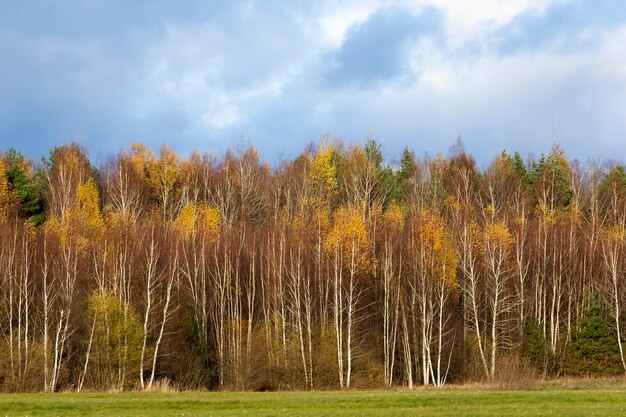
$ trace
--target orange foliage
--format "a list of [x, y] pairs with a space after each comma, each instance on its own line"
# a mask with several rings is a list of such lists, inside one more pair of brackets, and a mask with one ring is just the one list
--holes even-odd
[[335, 212], [334, 221], [334, 225], [325, 240], [324, 245], [326, 252], [332, 255], [337, 253], [346, 264], [351, 264], [357, 272], [364, 272], [372, 270], [375, 265], [375, 261], [373, 258], [373, 243], [369, 237], [362, 218], [359, 211], [349, 207], [341, 207]]
[[444, 220], [440, 215], [429, 210], [423, 210], [419, 215], [414, 226], [416, 230], [419, 241], [426, 253], [427, 258], [431, 260], [432, 272], [437, 282], [443, 281], [447, 287], [451, 290], [458, 288], [458, 283], [456, 277], [456, 272], [458, 261], [454, 248], [450, 234], [446, 231]]

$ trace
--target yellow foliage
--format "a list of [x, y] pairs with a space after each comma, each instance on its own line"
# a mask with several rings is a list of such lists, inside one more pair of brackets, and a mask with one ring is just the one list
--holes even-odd
[[182, 234], [186, 239], [193, 233], [196, 220], [196, 209], [194, 204], [190, 202], [186, 204], [180, 212], [178, 217], [174, 220], [173, 224], [174, 228]]
[[141, 178], [146, 179], [146, 172], [148, 164], [154, 159], [153, 153], [146, 148], [144, 144], [132, 144], [131, 147], [132, 155], [131, 159], [136, 172], [140, 174]]
[[99, 246], [98, 238], [102, 237], [105, 227], [104, 219], [99, 207], [99, 196], [96, 184], [93, 178], [79, 185], [76, 192], [76, 198], [71, 207], [61, 216], [52, 214], [44, 224], [44, 232], [58, 237], [60, 243], [62, 247], [67, 248], [70, 244], [76, 247], [80, 252], [90, 246], [95, 247]]
[[7, 214], [7, 207], [10, 201], [10, 193], [8, 185], [8, 181], [5, 174], [5, 168], [4, 163], [2, 159], [0, 159], [0, 222], [4, 221]]
[[77, 196], [78, 202], [81, 212], [81, 217], [84, 217], [85, 225], [95, 232], [99, 232], [103, 231], [104, 225], [103, 219], [100, 210], [100, 201], [97, 187], [95, 181], [90, 178], [87, 182], [80, 184], [77, 190]]
[[458, 283], [456, 277], [456, 272], [458, 261], [453, 245], [451, 237], [446, 230], [443, 218], [439, 215], [429, 210], [423, 210], [419, 215], [415, 225], [418, 238], [422, 247], [426, 253], [427, 258], [432, 260], [432, 272], [438, 282], [443, 281], [448, 289], [451, 290], [458, 288]]
[[[381, 201], [375, 201], [370, 204], [369, 211], [364, 207], [361, 212], [363, 213], [367, 212], [367, 215], [369, 224], [375, 225], [379, 223], [379, 221], [383, 220], [383, 205]], [[361, 206], [368, 206], [365, 202]]]
[[425, 247], [435, 251], [439, 250], [444, 233], [445, 233], [443, 219], [438, 215], [428, 210], [424, 210], [419, 214], [417, 228], [418, 226], [418, 236], [421, 244]]
[[541, 213], [543, 217], [545, 222], [549, 224], [553, 224], [556, 223], [557, 217], [557, 215], [556, 210], [548, 208], [545, 204], [542, 203], [538, 205], [538, 209], [540, 213]]
[[129, 224], [133, 222], [132, 213], [129, 211], [120, 211], [114, 210], [110, 204], [107, 204], [103, 210], [103, 217], [105, 220], [107, 228], [124, 228], [129, 226]]
[[346, 267], [353, 262], [357, 272], [364, 272], [369, 270], [375, 266], [373, 258], [373, 245], [371, 240], [368, 235], [365, 225], [359, 211], [353, 208], [341, 207], [335, 212], [334, 221], [334, 225], [325, 240], [324, 244], [324, 248], [326, 252], [332, 255], [339, 254]]
[[87, 249], [92, 243], [92, 246], [95, 242], [89, 238], [85, 236], [77, 235], [74, 241], [74, 242], [76, 249], [77, 247], [78, 252], [81, 252]]
[[24, 221], [24, 232], [26, 237], [28, 241], [32, 241], [31, 242], [35, 240], [37, 236], [37, 229], [34, 223], [31, 219], [27, 219], [29, 220]]
[[619, 243], [623, 242], [626, 238], [626, 229], [621, 225], [615, 225], [610, 227], [604, 228], [601, 233], [601, 236], [605, 241], [613, 243]]
[[338, 189], [338, 185], [336, 177], [336, 168], [332, 161], [334, 149], [326, 145], [321, 145], [316, 154], [311, 164], [309, 176], [314, 192], [313, 202], [319, 205], [327, 204], [329, 199], [336, 195]]
[[52, 214], [46, 221], [43, 226], [44, 233], [48, 235], [55, 236], [59, 239], [60, 245], [65, 248], [69, 242], [69, 230], [68, 226], [66, 222], [62, 222], [60, 218], [56, 215]]
[[162, 196], [170, 190], [172, 190], [180, 174], [179, 165], [179, 161], [176, 155], [167, 147], [163, 146], [160, 151], [159, 159], [149, 158], [146, 165], [146, 171], [148, 175], [147, 179], [150, 186], [156, 191], [157, 195]]
[[164, 146], [160, 149], [159, 158], [155, 158], [154, 153], [141, 144], [132, 144], [131, 149], [132, 153], [131, 160], [135, 170], [146, 182], [160, 200], [162, 204], [169, 193], [175, 190], [175, 184], [183, 175], [184, 165], [174, 153], [168, 147]]
[[217, 207], [202, 205], [199, 209], [199, 217], [200, 223], [202, 230], [206, 231], [211, 238], [216, 241], [219, 236], [219, 233], [221, 221], [221, 215], [219, 210]]
[[502, 222], [496, 222], [488, 225], [485, 229], [485, 236], [489, 243], [500, 246], [506, 247], [510, 245], [515, 241], [509, 230], [507, 226]]
[[444, 202], [444, 206], [445, 206], [454, 211], [459, 211], [461, 207], [461, 205], [459, 201], [453, 196], [449, 196], [445, 198]]
[[502, 155], [497, 155], [494, 159], [491, 167], [489, 170], [501, 177], [506, 177], [514, 174], [514, 168], [508, 156]]
[[384, 221], [386, 226], [390, 229], [396, 231], [401, 231], [404, 225], [404, 220], [406, 212], [406, 207], [394, 201], [390, 203], [384, 215]]
[[190, 238], [195, 232], [203, 231], [207, 233], [211, 240], [217, 239], [219, 232], [219, 228], [221, 220], [220, 212], [217, 208], [204, 205], [196, 206], [194, 203], [190, 202], [183, 207], [173, 224], [174, 228], [186, 239]]
[[286, 210], [280, 212], [279, 222], [289, 222], [291, 228], [294, 233], [301, 235], [305, 234], [307, 230], [306, 213], [303, 208], [300, 207], [293, 217], [292, 215], [290, 220], [288, 218], [288, 214]]
[[328, 209], [324, 207], [318, 207], [313, 211], [313, 216], [314, 220], [318, 227], [323, 231], [327, 230], [330, 226], [330, 223]]
[[483, 232], [480, 227], [475, 221], [471, 221], [467, 227], [467, 232], [468, 244], [474, 251], [481, 252], [483, 249], [482, 241], [483, 237]]
[[459, 285], [456, 273], [457, 272], [458, 260], [456, 253], [448, 236], [446, 235], [435, 254], [435, 269], [434, 267], [435, 276], [439, 282], [442, 281], [447, 289], [451, 291], [458, 289]]

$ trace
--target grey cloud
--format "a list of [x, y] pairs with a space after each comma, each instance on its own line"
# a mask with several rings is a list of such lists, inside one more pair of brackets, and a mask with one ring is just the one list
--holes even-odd
[[[0, 149], [17, 146], [35, 158], [51, 145], [76, 140], [88, 144], [93, 153], [107, 153], [134, 141], [142, 141], [154, 148], [167, 141], [182, 153], [196, 146], [219, 146], [219, 135], [201, 126], [201, 114], [217, 111], [222, 104], [215, 96], [227, 97], [244, 94], [281, 72], [279, 64], [298, 57], [293, 56], [297, 47], [285, 33], [298, 31], [293, 22], [285, 18], [289, 10], [261, 8], [253, 3], [190, 1], [183, 7], [174, 2], [139, 3], [86, 1], [79, 4], [72, 2], [38, 3], [29, 8], [13, 3], [2, 6], [0, 17], [0, 125]], [[277, 40], [271, 27], [283, 21]]]
[[572, 0], [551, 3], [543, 12], [528, 11], [514, 18], [512, 22], [501, 28], [494, 34], [502, 54], [510, 54], [525, 50], [530, 50], [543, 47], [555, 47], [564, 51], [578, 50], [584, 47], [597, 47], [602, 38], [603, 32], [617, 26], [623, 25], [626, 19], [626, 8], [622, 0]]
[[[82, 3], [70, 11], [70, 2], [58, 2], [60, 10], [52, 10], [49, 3], [36, 3], [29, 12], [13, 3], [1, 6], [0, 21], [0, 150], [14, 146], [37, 158], [53, 146], [74, 139], [87, 144], [96, 159], [138, 140], [155, 149], [164, 142], [183, 155], [193, 149], [221, 152], [242, 134], [272, 163], [280, 156], [292, 157], [327, 132], [357, 144], [374, 128], [388, 158], [397, 157], [406, 145], [418, 152], [444, 152], [460, 134], [479, 161], [485, 161], [503, 148], [538, 153], [548, 150], [555, 136], [573, 157], [598, 152], [608, 155], [625, 154], [626, 114], [622, 111], [626, 86], [625, 62], [620, 50], [626, 35], [619, 30], [626, 17], [607, 0], [595, 12], [588, 3], [554, 3], [542, 15], [522, 14], [509, 26], [468, 40], [474, 52], [449, 51], [445, 45], [449, 22], [441, 11], [431, 7], [415, 13], [399, 6], [382, 6], [364, 21], [345, 32], [345, 41], [336, 50], [322, 37], [320, 20], [329, 13], [346, 11], [332, 0], [319, 2], [230, 2], [218, 3], [192, 2], [180, 9], [171, 2], [156, 2], [153, 9], [140, 3], [104, 2]], [[551, 46], [562, 37], [588, 32], [597, 48], [575, 43], [566, 51]], [[613, 49], [603, 50], [613, 38]]]
[[427, 7], [418, 14], [414, 14], [411, 10], [404, 7], [396, 6], [381, 9], [372, 15], [364, 22], [351, 27], [346, 34], [346, 38], [340, 48], [328, 57], [330, 70], [326, 76], [326, 80], [331, 87], [351, 85], [364, 85], [380, 83], [404, 74], [407, 70], [409, 47], [422, 37], [427, 36], [433, 37], [441, 34], [443, 17], [440, 11], [433, 7]]

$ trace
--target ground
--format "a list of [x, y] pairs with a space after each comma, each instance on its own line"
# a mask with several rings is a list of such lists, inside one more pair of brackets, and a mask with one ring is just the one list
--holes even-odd
[[464, 387], [441, 390], [337, 391], [297, 392], [214, 392], [116, 393], [0, 394], [0, 416], [218, 416], [362, 416], [366, 415], [391, 416], [597, 416], [626, 416], [626, 388], [610, 386], [603, 388], [579, 389], [575, 386], [565, 389], [561, 386], [528, 391], [489, 391]]

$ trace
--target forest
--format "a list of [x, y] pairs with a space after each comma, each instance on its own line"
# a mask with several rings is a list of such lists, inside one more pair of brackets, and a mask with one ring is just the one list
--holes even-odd
[[502, 151], [481, 169], [458, 140], [446, 155], [418, 157], [407, 147], [397, 161], [384, 161], [381, 145], [370, 139], [356, 146], [327, 137], [306, 148], [299, 156], [273, 166], [261, 160], [255, 148], [239, 145], [221, 155], [194, 152], [183, 158], [164, 145], [157, 153], [137, 143], [93, 165], [85, 148], [75, 143], [56, 147], [36, 164], [11, 148], [0, 154], [0, 391], [139, 390], [165, 384], [188, 390], [292, 390], [437, 386], [503, 379], [625, 375], [624, 355], [626, 308], [626, 172], [623, 165], [608, 160], [571, 161], [557, 144], [537, 158]]

